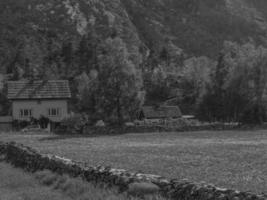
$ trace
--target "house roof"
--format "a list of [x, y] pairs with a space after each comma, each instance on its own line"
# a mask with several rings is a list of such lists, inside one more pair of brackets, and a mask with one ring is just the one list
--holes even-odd
[[145, 118], [150, 119], [168, 118], [178, 118], [182, 116], [180, 108], [177, 106], [162, 106], [158, 107], [152, 106], [144, 106], [142, 110]]
[[39, 80], [35, 81], [9, 81], [7, 82], [8, 90], [8, 99], [15, 100], [37, 99], [63, 99], [70, 98], [71, 94], [69, 86], [69, 82], [66, 80], [49, 80], [41, 81], [43, 80]]

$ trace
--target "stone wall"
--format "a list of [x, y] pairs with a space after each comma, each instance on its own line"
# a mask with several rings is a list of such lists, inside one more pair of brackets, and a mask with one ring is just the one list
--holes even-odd
[[168, 180], [162, 177], [154, 175], [136, 173], [132, 173], [125, 170], [115, 169], [108, 167], [93, 167], [89, 166], [85, 163], [81, 163], [57, 156], [45, 154], [41, 154], [31, 148], [15, 143], [0, 143], [0, 157], [10, 163], [17, 167], [19, 167], [31, 172], [47, 169], [60, 174], [67, 174], [74, 177], [81, 177], [89, 182], [96, 183], [104, 183], [112, 187], [118, 187], [121, 192], [126, 191], [131, 184], [136, 183], [142, 183], [147, 182], [156, 185], [160, 190], [161, 194], [177, 200], [262, 200], [267, 199], [267, 195], [256, 195], [251, 193], [225, 189], [202, 183], [200, 184], [191, 182], [184, 180]]
[[126, 126], [114, 127], [108, 126], [104, 127], [88, 126], [84, 127], [82, 132], [79, 130], [75, 131], [75, 130], [71, 131], [65, 130], [60, 128], [55, 130], [55, 134], [62, 135], [73, 134], [94, 135], [105, 135], [116, 134], [137, 133], [143, 133], [164, 132], [181, 132], [196, 131], [200, 131], [217, 130], [215, 131], [224, 130], [235, 130], [242, 129], [242, 127], [235, 125], [227, 125], [218, 123], [218, 124], [199, 125], [189, 126], [185, 126], [175, 127], [158, 125], [150, 126], [144, 126], [146, 125], [138, 126]]

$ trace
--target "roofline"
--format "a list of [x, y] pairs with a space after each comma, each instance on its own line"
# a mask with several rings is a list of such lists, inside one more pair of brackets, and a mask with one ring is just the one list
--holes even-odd
[[70, 97], [63, 97], [61, 98], [8, 98], [8, 100], [13, 101], [18, 100], [16, 101], [20, 101], [35, 100], [68, 100], [72, 98]]
[[181, 116], [176, 116], [168, 117], [170, 116], [160, 117], [162, 116], [158, 117], [146, 117], [145, 115], [144, 119], [175, 119], [182, 118], [182, 114]]
[[159, 106], [143, 106], [140, 108], [181, 108], [178, 106], [171, 106], [165, 105], [161, 105]]
[[69, 82], [69, 80], [65, 79], [55, 79], [43, 80], [37, 79], [35, 80], [19, 80], [15, 81], [11, 80], [5, 82], [10, 83], [8, 82], [13, 83], [26, 83], [41, 82], [46, 81], [51, 82], [55, 81], [62, 82]]

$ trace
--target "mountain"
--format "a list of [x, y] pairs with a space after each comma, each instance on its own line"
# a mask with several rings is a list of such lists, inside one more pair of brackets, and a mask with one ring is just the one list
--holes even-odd
[[[94, 34], [102, 39], [119, 36], [126, 44], [134, 64], [140, 64], [151, 51], [160, 52], [162, 48], [173, 51], [175, 56], [191, 57], [204, 55], [216, 59], [225, 40], [241, 42], [252, 41], [258, 44], [267, 45], [267, 2], [263, 0], [150, 0], [19, 0], [1, 0], [0, 5], [0, 68], [3, 73], [11, 73], [16, 66], [21, 71], [26, 71], [28, 67], [33, 66], [50, 70], [54, 75], [60, 72], [59, 63], [63, 63], [62, 52], [75, 56], [72, 52], [76, 50], [86, 36]], [[75, 68], [75, 63], [71, 63], [69, 69]]]
[[182, 49], [189, 55], [206, 55], [212, 57], [216, 56], [220, 50], [224, 40], [228, 40], [242, 42], [252, 39], [259, 43], [266, 43], [266, 30], [267, 25], [266, 21], [267, 13], [266, 9], [267, 2], [263, 0], [202, 0], [166, 0], [162, 1], [158, 0], [123, 0], [124, 4], [141, 37], [149, 47], [166, 45], [166, 43], [170, 42]]
[[0, 2], [1, 21], [0, 26], [0, 63], [2, 71], [11, 72], [16, 65], [21, 66], [29, 65], [44, 66], [44, 59], [48, 66], [52, 64], [60, 55], [60, 51], [67, 49], [68, 45], [75, 49], [83, 37], [90, 33], [94, 33], [103, 39], [113, 35], [119, 35], [127, 44], [128, 49], [133, 55], [138, 54], [138, 46], [142, 45], [133, 25], [129, 19], [126, 11], [121, 5], [119, 0], [108, 1], [84, 0], [79, 1], [75, 0], [22, 0], [18, 1], [14, 0], [4, 0]]

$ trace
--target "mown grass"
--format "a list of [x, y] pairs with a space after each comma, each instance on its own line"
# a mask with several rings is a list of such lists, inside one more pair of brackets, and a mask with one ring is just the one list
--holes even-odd
[[[20, 169], [16, 169], [8, 164], [4, 163], [0, 163], [0, 199], [3, 200], [70, 200], [138, 200], [138, 198], [131, 197], [124, 194], [118, 194], [116, 190], [112, 190], [104, 187], [96, 186], [86, 182], [79, 178], [71, 178], [66, 175], [61, 176], [57, 174], [51, 172], [47, 170], [38, 172], [34, 174], [26, 173]], [[148, 200], [163, 200], [163, 198], [156, 196], [151, 196], [146, 198]]]
[[169, 178], [188, 179], [194, 181], [200, 182], [204, 181], [222, 187], [232, 188], [244, 191], [251, 191], [256, 193], [267, 192], [267, 131], [264, 130], [260, 131], [205, 131], [199, 132], [167, 133], [131, 134], [112, 136], [90, 137], [61, 137], [50, 135], [44, 135], [0, 134], [0, 140], [5, 141], [16, 141], [40, 150], [42, 152], [55, 154], [79, 161], [88, 162], [88, 164], [93, 166], [100, 165], [111, 166], [115, 168], [120, 168], [127, 169], [134, 172], [139, 171], [146, 173], [159, 174]]

